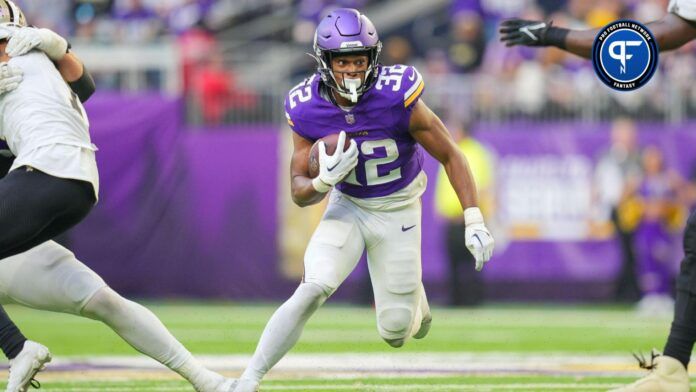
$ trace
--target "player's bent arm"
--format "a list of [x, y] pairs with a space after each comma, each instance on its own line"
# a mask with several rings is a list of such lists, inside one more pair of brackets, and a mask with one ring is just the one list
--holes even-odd
[[491, 258], [494, 246], [494, 240], [484, 223], [483, 217], [480, 210], [477, 206], [477, 192], [474, 180], [467, 161], [457, 146], [442, 122], [421, 100], [417, 102], [411, 117], [409, 130], [417, 142], [423, 146], [433, 157], [443, 164], [449, 180], [459, 199], [464, 212], [465, 228], [465, 244], [474, 257], [476, 270], [481, 271], [484, 265]]
[[312, 142], [293, 132], [293, 142], [294, 148], [292, 156], [290, 169], [291, 171], [291, 195], [293, 200], [298, 206], [303, 207], [319, 203], [327, 194], [316, 191], [309, 176], [308, 161], [309, 153], [313, 144]]
[[71, 88], [78, 96], [81, 102], [86, 102], [96, 90], [96, 86], [92, 77], [83, 64], [75, 54], [71, 52], [69, 52], [59, 60], [56, 61], [56, 65], [63, 79], [69, 84]]
[[443, 165], [450, 182], [457, 195], [463, 209], [477, 206], [477, 192], [473, 176], [466, 159], [452, 138], [449, 132], [438, 116], [433, 113], [422, 100], [419, 100], [413, 110], [410, 121], [409, 130], [414, 139], [432, 156]]

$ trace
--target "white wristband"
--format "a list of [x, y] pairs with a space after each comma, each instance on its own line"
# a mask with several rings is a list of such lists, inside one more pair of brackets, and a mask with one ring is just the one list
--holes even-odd
[[315, 190], [320, 193], [326, 193], [331, 190], [331, 186], [321, 181], [319, 177], [315, 177], [312, 181], [312, 185]]
[[464, 210], [464, 215], [465, 225], [468, 226], [472, 224], [483, 224], [484, 222], [482, 214], [478, 207], [470, 207]]

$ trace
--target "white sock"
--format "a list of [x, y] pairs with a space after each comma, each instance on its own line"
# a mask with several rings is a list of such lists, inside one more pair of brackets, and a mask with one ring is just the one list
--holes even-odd
[[181, 375], [196, 387], [215, 374], [203, 367], [181, 343], [171, 334], [157, 317], [149, 310], [141, 305], [125, 299], [106, 286], [98, 292], [81, 311], [84, 316], [103, 322], [112, 329], [129, 344], [138, 351], [158, 361]]
[[302, 283], [291, 297], [277, 309], [267, 324], [261, 337], [255, 352], [248, 366], [240, 378], [259, 382], [264, 376], [297, 342], [307, 321], [311, 316], [324, 302], [328, 297], [330, 290], [313, 283]]

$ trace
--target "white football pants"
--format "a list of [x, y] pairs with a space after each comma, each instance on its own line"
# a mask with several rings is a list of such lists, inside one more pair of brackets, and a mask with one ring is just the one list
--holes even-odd
[[306, 250], [304, 282], [314, 283], [334, 291], [355, 268], [364, 249], [367, 249], [369, 271], [374, 292], [378, 330], [383, 339], [395, 346], [400, 346], [420, 325], [422, 316], [420, 303], [425, 297], [422, 286], [421, 251], [421, 204], [418, 200], [403, 208], [391, 211], [377, 211], [361, 208], [336, 191], [332, 193], [328, 207]]
[[328, 207], [307, 248], [305, 255], [305, 273], [303, 281], [293, 295], [277, 309], [267, 324], [250, 362], [241, 378], [258, 382], [297, 342], [308, 319], [339, 286], [356, 266], [365, 248], [367, 248], [369, 270], [372, 282], [376, 306], [378, 331], [384, 340], [393, 347], [399, 347], [420, 328], [422, 319], [430, 313], [421, 279], [421, 202], [416, 201], [400, 209], [391, 211], [377, 211], [361, 208], [336, 191], [332, 193]]

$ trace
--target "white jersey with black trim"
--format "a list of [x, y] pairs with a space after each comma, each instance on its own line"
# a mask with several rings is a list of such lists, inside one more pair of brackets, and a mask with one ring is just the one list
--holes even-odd
[[684, 19], [696, 22], [696, 0], [670, 0], [668, 7], [668, 11], [677, 15]]
[[24, 78], [16, 90], [0, 96], [0, 138], [6, 141], [13, 154], [17, 157], [11, 170], [24, 166], [30, 166], [57, 177], [81, 180], [91, 182], [97, 195], [99, 186], [95, 156], [96, 146], [91, 143], [87, 116], [76, 94], [74, 94], [49, 58], [43, 52], [33, 51], [28, 54], [10, 59], [9, 64], [23, 70]]

